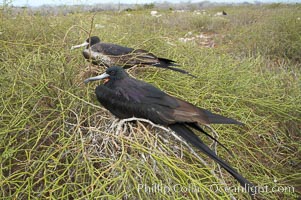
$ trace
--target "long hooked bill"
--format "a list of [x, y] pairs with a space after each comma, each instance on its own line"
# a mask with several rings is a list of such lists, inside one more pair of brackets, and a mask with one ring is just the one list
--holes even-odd
[[89, 79], [84, 80], [84, 83], [87, 83], [91, 81], [101, 80], [109, 77], [110, 75], [106, 73], [103, 73], [103, 74], [93, 77], [87, 78]]
[[85, 47], [89, 45], [89, 43], [85, 41], [85, 42], [79, 45], [72, 46], [71, 49], [71, 50], [82, 47]]

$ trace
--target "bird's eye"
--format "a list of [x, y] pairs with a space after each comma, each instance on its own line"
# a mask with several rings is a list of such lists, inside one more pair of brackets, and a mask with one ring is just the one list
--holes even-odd
[[113, 77], [116, 73], [116, 71], [112, 71], [111, 70], [110, 75], [113, 75]]

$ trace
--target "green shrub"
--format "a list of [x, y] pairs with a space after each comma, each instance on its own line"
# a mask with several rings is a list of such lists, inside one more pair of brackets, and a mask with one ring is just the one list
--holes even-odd
[[[7, 199], [222, 199], [230, 199], [229, 193], [222, 189], [218, 194], [209, 187], [221, 181], [213, 176], [210, 170], [219, 168], [210, 161], [205, 165], [187, 148], [166, 132], [142, 123], [128, 124], [127, 130], [117, 136], [110, 126], [113, 120], [110, 114], [100, 106], [95, 97], [94, 88], [98, 83], [84, 85], [83, 81], [89, 75], [90, 64], [84, 61], [80, 50], [70, 51], [72, 45], [80, 43], [89, 35], [81, 29], [90, 30], [92, 17], [95, 13], [80, 13], [53, 16], [33, 15], [24, 11], [18, 15], [11, 13], [1, 13], [0, 56], [0, 153], [0, 199]], [[228, 7], [229, 21], [207, 18], [196, 18], [192, 12], [178, 13], [165, 12], [163, 16], [155, 19], [141, 11], [133, 11], [129, 17], [126, 13], [104, 12], [96, 13], [94, 24], [100, 23], [106, 28], [92, 30], [92, 35], [99, 35], [103, 41], [150, 50], [157, 55], [175, 60], [185, 69], [199, 77], [194, 79], [188, 76], [166, 70], [151, 67], [137, 68], [131, 71], [132, 75], [151, 83], [170, 94], [188, 101], [196, 105], [244, 122], [246, 126], [213, 125], [219, 134], [219, 140], [233, 152], [234, 156], [230, 156], [222, 148], [217, 148], [219, 156], [225, 159], [250, 181], [260, 186], [292, 186], [296, 188], [295, 192], [262, 193], [261, 199], [297, 199], [300, 194], [298, 190], [300, 179], [300, 141], [301, 105], [300, 70], [289, 64], [287, 68], [276, 68], [274, 62], [264, 56], [279, 55], [281, 49], [285, 49], [285, 56], [291, 59], [297, 54], [297, 28], [293, 24], [294, 6], [280, 13], [279, 19], [273, 21], [274, 13], [267, 12], [260, 21], [256, 21], [262, 13], [262, 8], [235, 8]], [[188, 31], [198, 32], [203, 25], [206, 31], [215, 31], [219, 35], [231, 33], [228, 39], [235, 41], [226, 43], [220, 48], [203, 48], [193, 43], [181, 43], [177, 39]], [[151, 185], [155, 183], [171, 186], [178, 184], [182, 186], [196, 185], [201, 191], [184, 191], [168, 193], [137, 191], [138, 184]], [[241, 12], [241, 9], [253, 13], [250, 18], [244, 18], [242, 22], [232, 20], [231, 15]], [[227, 185], [233, 187], [239, 185], [228, 174], [220, 171]], [[250, 57], [234, 57], [241, 51], [252, 52]], [[273, 37], [280, 39], [283, 34], [285, 45], [269, 39]], [[245, 193], [233, 194], [238, 199], [249, 198]], [[199, 134], [208, 145], [212, 142]], [[221, 24], [221, 28], [215, 24]]]
[[248, 14], [258, 17], [253, 17], [254, 21], [237, 29], [233, 29], [228, 38], [233, 45], [234, 51], [236, 50], [243, 55], [252, 56], [256, 56], [261, 55], [274, 60], [280, 59], [283, 60], [291, 61], [296, 63], [300, 63], [301, 59], [301, 34], [301, 20], [298, 21], [299, 13], [296, 9], [292, 7], [291, 9], [284, 7], [283, 9], [282, 7], [277, 10], [260, 10], [256, 15], [255, 11]]

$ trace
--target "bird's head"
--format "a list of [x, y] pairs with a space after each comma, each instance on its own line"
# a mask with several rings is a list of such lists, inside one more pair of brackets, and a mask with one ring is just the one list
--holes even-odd
[[79, 45], [72, 46], [71, 49], [71, 50], [82, 47], [87, 47], [87, 48], [91, 46], [100, 42], [100, 41], [99, 37], [95, 36], [91, 36], [93, 37], [88, 38], [85, 42]]
[[94, 77], [91, 77], [85, 80], [84, 83], [87, 83], [91, 81], [102, 80], [106, 83], [110, 81], [120, 80], [124, 78], [128, 77], [128, 75], [125, 70], [121, 67], [117, 66], [113, 66], [109, 68], [108, 68], [105, 73], [102, 74]]

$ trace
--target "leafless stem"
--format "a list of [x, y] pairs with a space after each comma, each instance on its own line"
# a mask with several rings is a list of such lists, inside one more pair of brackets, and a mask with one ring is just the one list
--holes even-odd
[[[144, 122], [148, 123], [153, 127], [155, 127], [165, 131], [170, 134], [176, 139], [187, 146], [189, 150], [193, 153], [193, 155], [197, 157], [203, 165], [207, 167], [209, 166], [208, 163], [199, 156], [188, 143], [181, 138], [173, 131], [163, 126], [155, 124], [149, 120], [141, 118], [132, 117], [132, 118], [123, 119], [118, 122], [116, 130], [116, 134], [119, 134], [122, 128], [125, 124], [126, 122], [135, 121]], [[219, 178], [216, 174], [213, 169], [211, 171], [210, 169], [210, 173], [223, 185], [227, 185], [226, 184], [222, 175], [220, 166], [218, 165], [220, 176], [222, 178]], [[217, 139], [218, 135], [217, 132], [210, 126], [208, 124], [207, 127], [211, 129]], [[236, 199], [230, 191], [229, 193], [230, 197], [232, 200], [236, 200]], [[215, 152], [217, 153], [216, 145], [217, 145], [215, 141]]]

